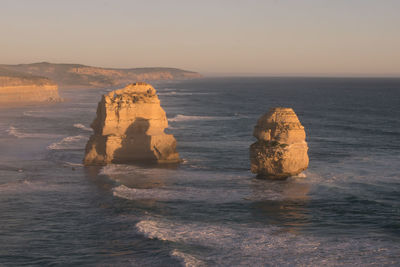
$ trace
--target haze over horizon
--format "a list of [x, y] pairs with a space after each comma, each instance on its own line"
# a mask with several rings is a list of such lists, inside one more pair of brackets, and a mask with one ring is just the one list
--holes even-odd
[[195, 71], [208, 75], [337, 76], [400, 76], [400, 36], [399, 32], [400, 20], [400, 1], [391, 0], [383, 1], [372, 0], [334, 1], [303, 0], [297, 1], [282, 0], [248, 1], [167, 1], [87, 0], [83, 1], [19, 0], [3, 0], [0, 15], [0, 31], [2, 38], [0, 45], [1, 64], [14, 64], [39, 62], [66, 63], [76, 63], [94, 66], [118, 68], [149, 67], [172, 67]]

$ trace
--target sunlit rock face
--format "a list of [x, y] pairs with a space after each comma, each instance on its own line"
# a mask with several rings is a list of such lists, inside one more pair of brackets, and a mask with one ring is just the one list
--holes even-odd
[[97, 116], [91, 126], [94, 131], [86, 146], [86, 151], [84, 162], [87, 165], [103, 165], [109, 163], [125, 163], [146, 162], [169, 163], [176, 163], [180, 161], [179, 155], [176, 151], [176, 141], [173, 135], [165, 134], [164, 129], [168, 127], [168, 123], [165, 111], [161, 108], [159, 99], [154, 88], [150, 84], [144, 83], [133, 83], [122, 89], [116, 90], [104, 95], [98, 105]]
[[293, 109], [289, 108], [278, 107], [272, 108], [268, 113], [260, 117], [254, 129], [253, 135], [257, 138], [257, 142], [253, 143], [250, 147], [250, 151], [251, 171], [262, 177], [274, 179], [283, 179], [298, 174], [307, 169], [309, 161], [308, 154], [308, 146], [305, 140], [306, 136], [305, 131]]

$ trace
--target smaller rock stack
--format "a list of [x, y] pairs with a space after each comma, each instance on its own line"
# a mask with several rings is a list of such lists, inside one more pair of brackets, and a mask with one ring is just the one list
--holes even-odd
[[268, 113], [260, 117], [254, 129], [253, 135], [257, 138], [257, 142], [253, 143], [250, 148], [251, 171], [262, 177], [274, 179], [284, 179], [290, 176], [296, 175], [307, 169], [309, 161], [307, 152], [308, 148], [305, 138], [306, 136], [304, 128], [292, 108], [275, 107], [270, 109]]
[[173, 135], [165, 134], [164, 129], [168, 127], [168, 123], [165, 112], [160, 105], [160, 101], [155, 90], [150, 84], [144, 83], [133, 83], [122, 89], [116, 90], [104, 95], [98, 105], [97, 116], [91, 126], [94, 131], [86, 146], [86, 151], [84, 161], [85, 165], [103, 165], [109, 163], [134, 163], [139, 162], [172, 163], [176, 163], [180, 161], [179, 155], [176, 151], [176, 141]]

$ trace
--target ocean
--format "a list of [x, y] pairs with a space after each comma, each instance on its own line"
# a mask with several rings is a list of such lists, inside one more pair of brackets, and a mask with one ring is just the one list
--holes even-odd
[[[169, 120], [168, 133], [174, 134], [183, 163], [174, 167], [111, 164], [103, 167], [83, 167], [84, 146], [92, 132], [90, 125], [94, 118], [98, 101], [109, 89], [61, 89], [60, 94], [67, 101], [59, 103], [0, 109], [0, 266], [279, 266], [399, 266], [400, 259], [400, 79], [344, 78], [206, 78], [197, 80], [161, 82], [154, 83]], [[249, 147], [255, 141], [252, 132], [258, 118], [272, 107], [293, 107], [306, 131], [310, 161], [309, 168], [298, 176], [282, 181], [260, 180], [250, 172]]]

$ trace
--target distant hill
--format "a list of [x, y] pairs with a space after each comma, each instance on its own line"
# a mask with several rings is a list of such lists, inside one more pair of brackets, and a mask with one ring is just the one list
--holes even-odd
[[179, 80], [197, 78], [202, 77], [199, 73], [172, 68], [134, 68], [126, 69], [106, 68], [87, 66], [79, 64], [56, 64], [45, 62], [40, 63], [11, 65], [0, 65], [2, 68], [14, 71], [22, 72], [33, 75], [48, 77], [62, 86], [76, 86], [99, 87], [112, 87], [125, 85], [125, 84], [138, 81], [167, 80]]

